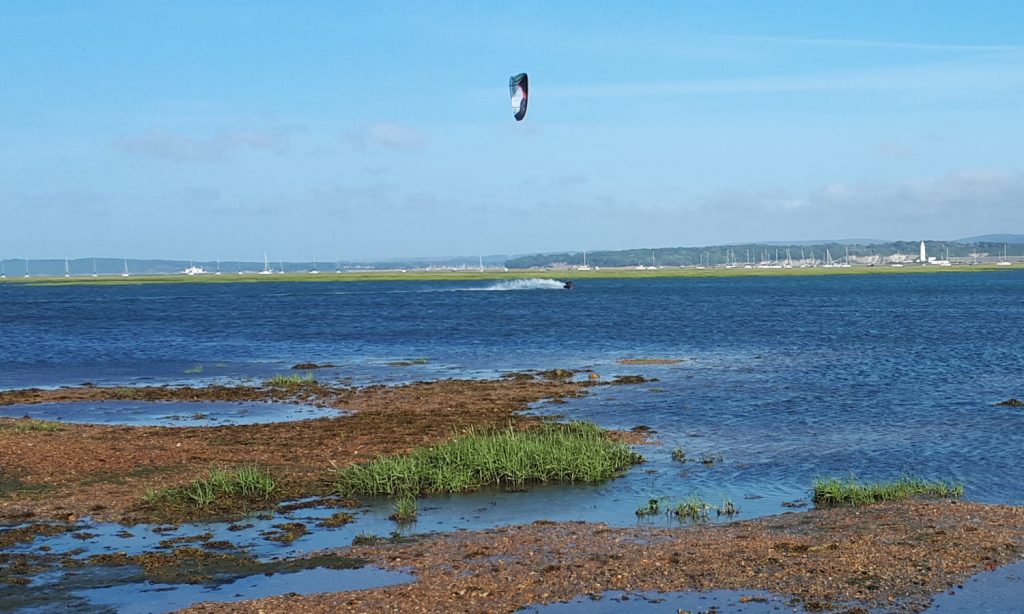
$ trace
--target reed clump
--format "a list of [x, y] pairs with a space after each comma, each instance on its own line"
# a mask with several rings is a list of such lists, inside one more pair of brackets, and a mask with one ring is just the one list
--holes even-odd
[[474, 432], [437, 446], [416, 450], [406, 455], [388, 456], [338, 470], [334, 477], [334, 490], [343, 495], [378, 495], [407, 497], [423, 494], [464, 492], [491, 486], [519, 488], [529, 483], [599, 482], [616, 476], [630, 466], [644, 460], [627, 445], [610, 439], [605, 431], [590, 423], [575, 422], [567, 424], [547, 424], [530, 430], [503, 429]]
[[418, 515], [418, 504], [415, 496], [409, 495], [401, 497], [395, 501], [393, 508], [393, 513], [390, 517], [390, 519], [400, 524], [406, 524], [415, 521]]
[[245, 465], [232, 470], [217, 468], [211, 470], [208, 477], [195, 480], [186, 486], [166, 488], [147, 492], [146, 497], [147, 502], [154, 505], [166, 504], [181, 505], [198, 508], [205, 508], [225, 499], [254, 501], [255, 500], [267, 500], [276, 487], [276, 482], [270, 473], [255, 465]]
[[847, 505], [858, 506], [887, 501], [901, 500], [916, 496], [928, 496], [944, 498], [960, 498], [964, 491], [962, 484], [938, 480], [930, 481], [915, 477], [906, 476], [896, 480], [888, 482], [864, 483], [855, 478], [842, 479], [832, 478], [820, 478], [814, 483], [812, 501], [819, 506], [832, 506]]

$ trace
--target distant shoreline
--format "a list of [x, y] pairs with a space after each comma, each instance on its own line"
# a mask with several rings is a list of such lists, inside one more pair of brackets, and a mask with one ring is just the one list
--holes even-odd
[[289, 282], [386, 281], [493, 281], [536, 278], [545, 279], [575, 279], [694, 278], [782, 277], [882, 274], [925, 274], [959, 272], [1004, 272], [1024, 269], [1022, 265], [1002, 266], [991, 264], [943, 266], [909, 264], [902, 267], [876, 266], [784, 268], [780, 269], [758, 268], [719, 268], [669, 267], [639, 270], [632, 267], [614, 268], [602, 268], [598, 270], [556, 269], [516, 269], [505, 271], [480, 271], [392, 270], [345, 272], [323, 272], [316, 274], [301, 272], [269, 275], [254, 273], [216, 275], [209, 273], [195, 275], [177, 274], [137, 275], [126, 277], [115, 275], [64, 277], [60, 276], [10, 277], [0, 280], [0, 284], [52, 285], [124, 285], [154, 283], [234, 283]]

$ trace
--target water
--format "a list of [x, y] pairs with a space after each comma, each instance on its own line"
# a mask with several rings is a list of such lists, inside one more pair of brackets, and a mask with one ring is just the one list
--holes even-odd
[[276, 423], [338, 416], [340, 412], [334, 409], [295, 404], [256, 402], [168, 402], [116, 401], [89, 401], [45, 403], [0, 406], [0, 416], [72, 423], [139, 426], [216, 426]]
[[[321, 380], [360, 384], [454, 377], [488, 377], [519, 369], [590, 368], [607, 378], [636, 373], [659, 379], [643, 385], [594, 388], [592, 394], [564, 405], [537, 404], [534, 411], [593, 421], [610, 428], [652, 427], [661, 445], [640, 448], [649, 461], [619, 480], [592, 487], [545, 488], [523, 493], [488, 493], [427, 499], [414, 531], [471, 529], [540, 519], [586, 519], [625, 525], [637, 522], [633, 511], [653, 497], [669, 503], [697, 493], [715, 505], [728, 498], [741, 508], [740, 519], [791, 510], [782, 504], [805, 503], [814, 478], [829, 475], [889, 480], [904, 473], [963, 482], [968, 500], [1024, 506], [1024, 482], [1019, 477], [1024, 410], [993, 404], [1024, 395], [1024, 270], [992, 273], [685, 279], [580, 280], [570, 292], [555, 282], [349, 282], [40, 287], [0, 283], [0, 389], [73, 385], [87, 381], [107, 385], [258, 382], [304, 361], [336, 365], [313, 373]], [[620, 358], [678, 358], [679, 365], [620, 365]], [[376, 527], [387, 514], [386, 504], [377, 502], [358, 520]], [[714, 464], [671, 460], [677, 446], [692, 460], [707, 456]], [[316, 533], [305, 547], [317, 547]]]

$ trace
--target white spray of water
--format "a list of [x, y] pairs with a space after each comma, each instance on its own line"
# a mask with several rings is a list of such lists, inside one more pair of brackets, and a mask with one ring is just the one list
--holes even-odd
[[506, 280], [499, 281], [487, 287], [475, 289], [482, 291], [503, 291], [526, 290], [560, 290], [564, 288], [563, 282], [551, 279], [531, 278], [527, 279]]

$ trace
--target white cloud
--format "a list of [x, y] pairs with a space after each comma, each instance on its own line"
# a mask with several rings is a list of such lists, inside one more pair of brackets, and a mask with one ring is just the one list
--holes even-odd
[[626, 97], [674, 96], [710, 94], [843, 92], [939, 92], [947, 94], [974, 95], [980, 92], [1017, 91], [1024, 87], [1024, 74], [1019, 70], [1024, 51], [1013, 51], [977, 59], [900, 65], [887, 65], [864, 68], [841, 68], [810, 73], [667, 81], [616, 82], [604, 81], [598, 84], [570, 85], [549, 88], [545, 93], [549, 97], [588, 97], [596, 99], [609, 96]]
[[757, 36], [735, 36], [731, 37], [715, 37], [723, 40], [761, 42], [794, 45], [849, 47], [856, 47], [898, 49], [940, 51], [993, 52], [1014, 51], [1018, 52], [1024, 51], [1024, 47], [1016, 45], [974, 45], [939, 43], [922, 43], [899, 41], [890, 41], [866, 39], [822, 38], [808, 38]]
[[107, 214], [114, 199], [114, 195], [78, 189], [69, 189], [65, 190], [25, 193], [18, 193], [14, 199], [18, 206], [28, 211], [37, 211], [44, 210], [61, 214], [103, 215]]
[[903, 143], [891, 142], [881, 142], [875, 144], [872, 148], [872, 153], [877, 157], [894, 160], [911, 160], [918, 157], [916, 150], [912, 147]]
[[343, 135], [343, 138], [355, 147], [373, 146], [396, 150], [406, 150], [419, 149], [426, 145], [428, 139], [425, 133], [410, 125], [392, 122], [378, 122], [364, 125]]
[[127, 153], [176, 161], [206, 161], [223, 159], [230, 153], [243, 150], [267, 151], [279, 154], [286, 150], [289, 144], [291, 129], [255, 130], [241, 130], [230, 132], [224, 132], [208, 137], [196, 137], [177, 132], [172, 132], [161, 129], [152, 129], [144, 134], [120, 139], [114, 143], [117, 148]]
[[961, 169], [936, 177], [898, 182], [837, 182], [802, 191], [777, 188], [752, 191], [723, 192], [697, 199], [697, 207], [680, 209], [677, 214], [725, 239], [730, 232], [736, 233], [735, 240], [773, 240], [786, 237], [809, 238], [859, 236], [892, 237], [929, 235], [938, 238], [952, 238], [980, 232], [1019, 232], [1024, 225], [1024, 170]]

